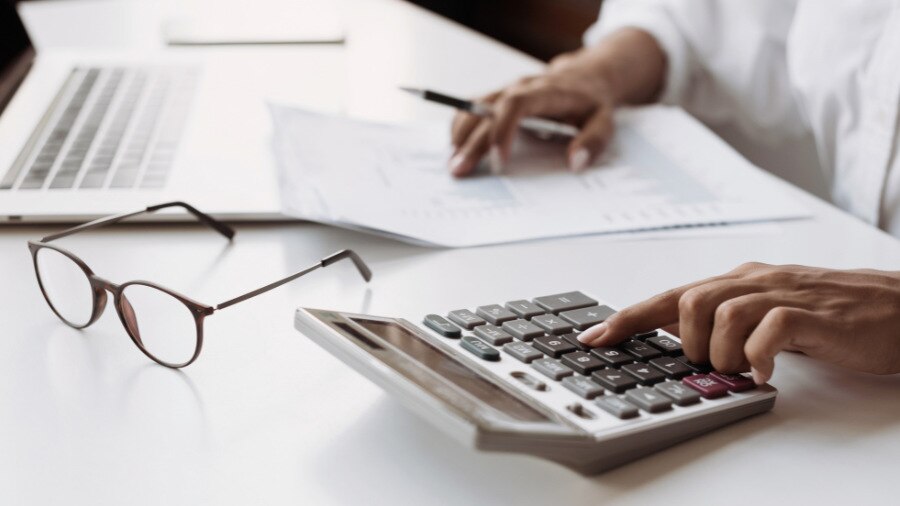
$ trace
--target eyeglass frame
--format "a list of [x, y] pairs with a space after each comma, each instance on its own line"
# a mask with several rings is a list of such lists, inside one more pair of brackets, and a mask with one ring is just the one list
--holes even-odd
[[[176, 201], [149, 206], [142, 210], [106, 216], [45, 237], [38, 241], [28, 241], [28, 247], [31, 254], [39, 287], [46, 302], [57, 317], [70, 327], [80, 330], [94, 324], [105, 311], [109, 293], [113, 294], [113, 302], [121, 323], [134, 344], [149, 358], [160, 365], [174, 369], [180, 369], [193, 363], [199, 356], [203, 343], [203, 325], [205, 318], [220, 310], [242, 302], [290, 282], [311, 272], [347, 258], [351, 260], [365, 281], [369, 282], [372, 277], [371, 271], [359, 255], [349, 249], [343, 249], [323, 258], [317, 263], [293, 274], [213, 306], [199, 302], [164, 286], [145, 280], [133, 280], [117, 284], [98, 276], [83, 260], [73, 253], [49, 242], [74, 234], [108, 225], [143, 214], [154, 213], [165, 208], [180, 207], [231, 241], [236, 233], [234, 229], [184, 202]], [[134, 311], [123, 292], [128, 286], [141, 285], [156, 289], [171, 296], [186, 306], [193, 317], [196, 328], [196, 346], [193, 356], [183, 363], [175, 364], [161, 360], [146, 349], [140, 337], [135, 335], [127, 321], [123, 301], [127, 302], [134, 319]], [[61, 315], [54, 305], [45, 288], [38, 265], [37, 253], [44, 248], [58, 252], [73, 261], [85, 274], [90, 284], [93, 296], [92, 314], [87, 323], [80, 325], [71, 322]]]

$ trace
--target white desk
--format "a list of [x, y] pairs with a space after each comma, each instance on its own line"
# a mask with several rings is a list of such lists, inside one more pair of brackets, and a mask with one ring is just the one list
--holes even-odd
[[[409, 413], [375, 387], [292, 329], [293, 308], [300, 305], [391, 314], [404, 309], [422, 313], [444, 309], [458, 301], [495, 301], [584, 288], [624, 305], [676, 284], [727, 270], [744, 261], [900, 269], [900, 243], [797, 191], [797, 197], [816, 212], [816, 219], [783, 224], [778, 231], [700, 239], [611, 241], [594, 237], [454, 251], [434, 251], [314, 225], [242, 226], [232, 246], [213, 233], [194, 226], [139, 226], [104, 230], [63, 240], [100, 274], [113, 280], [152, 279], [212, 303], [308, 264], [336, 249], [350, 247], [362, 254], [376, 273], [369, 291], [348, 266], [335, 266], [212, 317], [206, 324], [207, 341], [199, 361], [180, 373], [151, 364], [129, 341], [110, 307], [99, 322], [83, 333], [64, 326], [48, 311], [36, 285], [24, 241], [42, 236], [49, 228], [2, 228], [0, 236], [0, 504], [599, 504], [730, 504], [896, 503], [895, 481], [900, 460], [900, 377], [871, 377], [827, 367], [798, 356], [781, 356], [772, 383], [782, 391], [774, 411], [701, 437], [599, 477], [584, 478], [555, 465], [521, 456], [479, 453], [460, 446]], [[477, 93], [538, 67], [534, 61], [399, 1], [363, 0], [348, 10], [352, 32], [347, 48], [308, 47], [305, 52], [339, 52], [346, 62], [345, 100], [350, 112], [385, 117], [441, 115], [446, 111], [415, 102], [366, 103], [366, 87], [384, 90], [398, 82], [438, 86], [464, 93]], [[56, 3], [25, 6], [28, 21], [43, 43], [140, 43], [158, 11], [153, 4]], [[112, 41], [93, 36], [112, 26], [134, 26]], [[70, 34], [59, 31], [60, 19], [70, 19]]]

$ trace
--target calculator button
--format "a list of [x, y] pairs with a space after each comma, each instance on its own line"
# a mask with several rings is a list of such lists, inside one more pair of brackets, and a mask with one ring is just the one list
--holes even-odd
[[534, 298], [534, 303], [549, 312], [556, 313], [592, 306], [596, 306], [598, 302], [580, 292], [570, 292]]
[[607, 306], [595, 306], [561, 312], [560, 316], [567, 321], [571, 323], [579, 330], [584, 330], [604, 321], [616, 312]]
[[506, 302], [506, 308], [508, 309], [520, 317], [527, 319], [540, 314], [545, 314], [545, 310], [531, 302], [526, 300], [518, 300], [514, 301]]
[[678, 379], [693, 373], [691, 368], [681, 361], [674, 358], [667, 357], [665, 358], [657, 358], [649, 361], [650, 364], [664, 373], [668, 377], [674, 379]]
[[563, 340], [567, 341], [577, 349], [581, 351], [589, 352], [592, 348], [585, 344], [580, 342], [577, 338], [580, 333], [569, 333], [561, 336]]
[[621, 393], [638, 385], [637, 380], [632, 376], [624, 372], [614, 369], [603, 369], [592, 373], [591, 379], [606, 389], [616, 393]]
[[542, 353], [536, 350], [531, 346], [522, 342], [512, 342], [503, 346], [503, 351], [511, 355], [517, 359], [525, 363], [529, 363], [544, 356]]
[[648, 338], [645, 342], [655, 347], [668, 355], [682, 355], [682, 349], [681, 344], [676, 341], [671, 337], [662, 335], [664, 336], [657, 336]]
[[471, 336], [462, 336], [460, 343], [461, 347], [484, 360], [493, 361], [497, 361], [501, 358], [499, 352], [494, 348], [477, 337]]
[[589, 400], [603, 394], [603, 389], [597, 384], [585, 377], [577, 375], [573, 375], [562, 379], [562, 385], [568, 389], [581, 397]]
[[572, 413], [581, 418], [588, 420], [593, 420], [595, 417], [592, 412], [583, 407], [580, 403], [574, 403], [566, 406], [566, 408]]
[[505, 308], [494, 303], [493, 305], [481, 306], [476, 309], [476, 314], [488, 322], [496, 325], [500, 325], [504, 322], [516, 319], [517, 315]]
[[453, 338], [459, 338], [461, 335], [461, 330], [456, 326], [441, 316], [434, 314], [429, 314], [424, 318], [423, 323], [428, 327], [444, 337]]
[[636, 334], [633, 338], [633, 339], [644, 340], [650, 337], [654, 337], [658, 335], [659, 334], [657, 330]]
[[712, 399], [724, 396], [728, 393], [728, 386], [713, 377], [703, 374], [685, 377], [682, 382], [697, 391], [705, 398]]
[[470, 330], [479, 325], [482, 325], [486, 323], [483, 319], [467, 309], [450, 311], [448, 315], [449, 320], [466, 329]]
[[738, 374], [727, 374], [716, 372], [711, 372], [710, 376], [725, 384], [731, 392], [739, 392], [749, 390], [755, 388], [756, 386], [755, 382], [751, 379], [745, 376]]
[[558, 358], [565, 354], [577, 351], [575, 347], [572, 344], [558, 336], [545, 336], [534, 339], [532, 343], [534, 348], [554, 358]]
[[633, 375], [642, 385], [652, 385], [665, 380], [666, 378], [665, 374], [647, 364], [641, 363], [636, 363], [634, 364], [628, 364], [621, 367], [621, 370]]
[[479, 337], [491, 344], [497, 346], [505, 344], [513, 340], [512, 336], [497, 326], [489, 324], [479, 326], [474, 329], [474, 333]]
[[605, 411], [621, 419], [627, 419], [637, 417], [639, 414], [638, 408], [626, 401], [616, 396], [605, 396], [599, 398], [594, 401], [596, 405]]
[[577, 372], [586, 375], [596, 370], [603, 368], [605, 364], [596, 357], [582, 351], [577, 351], [562, 356], [562, 362]]
[[613, 366], [618, 366], [634, 362], [630, 355], [626, 353], [622, 350], [615, 347], [599, 347], [591, 349], [591, 353], [601, 359], [605, 364]]
[[655, 348], [644, 343], [638, 340], [631, 340], [621, 343], [618, 347], [626, 351], [639, 360], [644, 361], [662, 356], [661, 352]]
[[638, 387], [625, 393], [626, 399], [649, 413], [656, 413], [667, 410], [671, 408], [672, 401], [666, 396], [654, 389], [645, 387]]
[[694, 404], [700, 401], [700, 394], [694, 390], [683, 385], [682, 383], [668, 381], [655, 385], [655, 388], [672, 399], [675, 404], [681, 406], [685, 406]]
[[687, 357], [682, 355], [682, 356], [673, 357], [677, 360], [683, 363], [688, 367], [694, 372], [699, 373], [708, 373], [714, 370], [711, 364], [706, 363], [702, 364], [695, 363], [690, 361]]
[[569, 333], [573, 331], [573, 326], [559, 317], [554, 315], [540, 315], [532, 317], [531, 322], [544, 329], [547, 333], [556, 335]]
[[502, 329], [504, 330], [518, 339], [525, 341], [529, 341], [536, 337], [544, 336], [544, 330], [527, 320], [518, 319], [517, 320], [509, 321], [502, 324]]
[[547, 391], [548, 389], [547, 385], [542, 381], [526, 373], [518, 371], [515, 371], [510, 373], [511, 376], [530, 388], [539, 391]]
[[533, 367], [541, 373], [554, 380], [558, 381], [565, 377], [573, 375], [573, 371], [564, 365], [558, 360], [550, 358], [542, 358], [544, 359], [535, 360], [532, 364]]

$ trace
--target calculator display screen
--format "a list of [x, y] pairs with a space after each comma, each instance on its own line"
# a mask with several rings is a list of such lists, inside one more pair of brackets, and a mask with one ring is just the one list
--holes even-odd
[[432, 371], [464, 390], [484, 403], [518, 420], [533, 422], [543, 422], [550, 421], [547, 417], [497, 386], [481, 377], [478, 373], [470, 369], [460, 362], [398, 324], [388, 321], [372, 320], [355, 317], [351, 320], [391, 344]]

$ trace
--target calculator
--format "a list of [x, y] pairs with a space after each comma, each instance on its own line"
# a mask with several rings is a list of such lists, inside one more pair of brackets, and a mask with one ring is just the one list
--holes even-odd
[[743, 374], [719, 374], [708, 365], [691, 363], [684, 355], [678, 338], [659, 329], [634, 336], [616, 346], [590, 348], [577, 340], [579, 333], [615, 314], [613, 307], [580, 291], [575, 291], [477, 306], [460, 305], [430, 314], [386, 317], [308, 308], [297, 309], [294, 326], [302, 333], [391, 394], [409, 408], [457, 440], [478, 450], [516, 452], [549, 460], [586, 475], [597, 474], [724, 425], [772, 409], [778, 391], [768, 385], [759, 386]]

